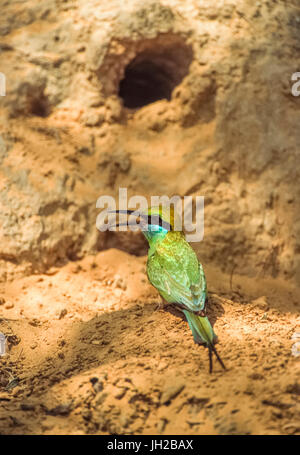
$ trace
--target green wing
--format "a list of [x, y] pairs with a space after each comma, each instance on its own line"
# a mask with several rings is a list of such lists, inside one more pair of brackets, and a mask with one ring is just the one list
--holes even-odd
[[188, 309], [194, 311], [198, 311], [203, 309], [205, 305], [206, 293], [206, 281], [202, 266], [199, 262], [194, 251], [182, 236], [176, 239], [172, 237], [163, 241], [152, 255], [148, 258], [147, 271], [149, 280], [158, 290], [165, 300], [169, 302], [182, 304]]
[[148, 277], [150, 281], [158, 290], [165, 300], [171, 303], [177, 303], [183, 305], [186, 309], [183, 310], [193, 334], [194, 340], [197, 344], [205, 344], [216, 352], [212, 344], [216, 341], [216, 336], [210, 323], [207, 317], [198, 316], [192, 312], [204, 310], [207, 292], [206, 281], [202, 265], [200, 264], [194, 251], [186, 241], [182, 233], [173, 232], [169, 232], [164, 239], [155, 250], [149, 253], [147, 267]]

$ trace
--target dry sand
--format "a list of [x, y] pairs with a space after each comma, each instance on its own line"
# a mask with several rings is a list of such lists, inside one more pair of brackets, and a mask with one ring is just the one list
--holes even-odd
[[[0, 377], [0, 425], [2, 434], [246, 434], [300, 434], [299, 415], [300, 374], [299, 361], [291, 355], [292, 336], [300, 327], [296, 301], [288, 289], [275, 282], [256, 282], [254, 292], [252, 281], [236, 275], [230, 277], [214, 270], [207, 270], [209, 293], [209, 316], [219, 337], [218, 350], [228, 369], [225, 373], [216, 362], [212, 374], [208, 374], [208, 352], [204, 347], [195, 345], [189, 327], [180, 314], [168, 307], [162, 307], [160, 297], [148, 282], [145, 272], [146, 257], [137, 257], [115, 249], [111, 249], [59, 268], [53, 268], [45, 275], [34, 275], [16, 280], [3, 287], [1, 295], [5, 301], [0, 307], [0, 330], [8, 335], [9, 349], [6, 356], [0, 357], [1, 372]], [[261, 298], [250, 300], [262, 290]]]

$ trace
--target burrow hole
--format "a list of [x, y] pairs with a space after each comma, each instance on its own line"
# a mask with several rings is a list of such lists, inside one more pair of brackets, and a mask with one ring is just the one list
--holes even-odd
[[137, 109], [162, 99], [170, 100], [173, 91], [176, 86], [180, 84], [184, 77], [188, 74], [190, 65], [193, 58], [192, 48], [185, 43], [182, 39], [177, 38], [165, 43], [158, 40], [151, 40], [154, 42], [147, 43], [146, 49], [138, 52], [134, 59], [126, 66], [124, 76], [119, 85], [119, 96], [123, 101], [124, 107], [132, 109]]

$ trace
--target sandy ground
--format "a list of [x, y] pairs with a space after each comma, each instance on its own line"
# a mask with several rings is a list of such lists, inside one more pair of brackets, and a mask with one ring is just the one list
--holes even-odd
[[219, 337], [218, 350], [228, 369], [225, 373], [216, 362], [212, 374], [208, 374], [208, 352], [204, 347], [195, 345], [189, 327], [181, 315], [169, 307], [163, 306], [160, 297], [148, 282], [145, 272], [146, 258], [133, 256], [113, 248], [77, 262], [71, 262], [60, 268], [54, 268], [44, 275], [33, 275], [8, 283], [1, 289], [0, 330], [8, 339], [7, 355], [0, 357], [0, 434], [270, 434], [300, 434], [300, 362], [291, 352], [293, 334], [300, 330], [299, 297], [290, 287], [279, 282], [223, 275], [216, 270], [206, 268], [209, 291], [209, 316]]

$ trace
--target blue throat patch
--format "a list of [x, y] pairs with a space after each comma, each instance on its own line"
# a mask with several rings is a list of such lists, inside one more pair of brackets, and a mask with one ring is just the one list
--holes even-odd
[[162, 226], [154, 225], [148, 225], [147, 228], [147, 230], [141, 230], [148, 241], [156, 238], [163, 238], [169, 231], [163, 227]]

